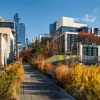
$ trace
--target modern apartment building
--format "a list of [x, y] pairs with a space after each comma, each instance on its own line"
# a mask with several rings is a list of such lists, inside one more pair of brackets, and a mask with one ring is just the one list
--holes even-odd
[[83, 42], [79, 42], [78, 40], [79, 36], [79, 33], [84, 32], [85, 32], [89, 33], [94, 34], [99, 37], [100, 35], [100, 29], [91, 27], [87, 27], [89, 26], [86, 24], [84, 24], [76, 23], [74, 18], [67, 17], [63, 17], [58, 21], [57, 21], [52, 24], [50, 24], [50, 34], [53, 39], [52, 40], [53, 46], [53, 50], [54, 54], [60, 54], [71, 55], [75, 55], [79, 56], [81, 61], [86, 63], [90, 61], [92, 61], [92, 63], [95, 59], [96, 57], [96, 61], [100, 61], [99, 57], [100, 55], [100, 45], [97, 44], [93, 42], [88, 42], [85, 40], [84, 39], [85, 45]]
[[37, 38], [41, 44], [46, 44], [48, 40], [50, 43], [51, 39], [51, 38], [49, 34], [43, 33], [45, 34], [39, 34], [38, 38]]

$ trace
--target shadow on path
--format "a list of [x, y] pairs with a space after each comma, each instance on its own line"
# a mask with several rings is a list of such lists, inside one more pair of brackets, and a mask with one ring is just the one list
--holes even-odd
[[69, 95], [62, 89], [57, 85], [50, 79], [46, 77], [42, 74], [36, 70], [33, 70], [29, 65], [25, 65], [24, 67], [25, 71], [25, 76], [24, 81], [22, 85], [22, 89], [20, 97], [20, 100], [76, 100], [73, 98]]

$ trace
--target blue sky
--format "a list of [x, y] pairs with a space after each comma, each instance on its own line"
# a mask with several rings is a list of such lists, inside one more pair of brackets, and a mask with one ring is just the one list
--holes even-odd
[[49, 24], [55, 21], [60, 19], [63, 16], [75, 17], [76, 21], [78, 22], [87, 23], [89, 25], [97, 27], [100, 27], [100, 0], [0, 0], [0, 16], [1, 16], [6, 19], [12, 19], [14, 14], [17, 12], [18, 12], [21, 19], [21, 22], [24, 22], [26, 25], [26, 30], [27, 36], [31, 42], [32, 38], [34, 38], [40, 34], [38, 33], [49, 33]]

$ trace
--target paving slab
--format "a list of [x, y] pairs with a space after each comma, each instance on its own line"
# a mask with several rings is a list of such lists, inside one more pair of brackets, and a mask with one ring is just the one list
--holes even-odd
[[32, 69], [30, 65], [24, 65], [25, 75], [24, 80], [23, 84], [22, 82], [20, 97], [19, 100], [76, 100], [68, 94], [60, 87], [53, 81], [47, 77], [43, 75], [43, 74], [38, 71], [34, 69]]

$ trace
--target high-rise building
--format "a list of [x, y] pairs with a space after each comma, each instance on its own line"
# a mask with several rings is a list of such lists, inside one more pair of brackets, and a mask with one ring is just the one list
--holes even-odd
[[24, 49], [22, 48], [25, 47], [25, 34], [26, 36], [25, 31], [25, 24], [24, 23], [20, 23], [19, 21], [20, 19], [18, 15], [18, 14], [17, 12], [14, 16], [15, 25], [16, 33], [16, 48], [17, 46], [16, 53], [18, 58], [18, 52], [19, 52]]
[[14, 17], [15, 24], [17, 36], [17, 43], [20, 44], [25, 44], [25, 34], [26, 36], [25, 31], [25, 24], [24, 23], [20, 23], [19, 21], [20, 19], [18, 15], [18, 13], [16, 13]]
[[19, 26], [18, 39], [18, 43], [21, 44], [25, 44], [25, 24], [24, 23], [20, 23]]

